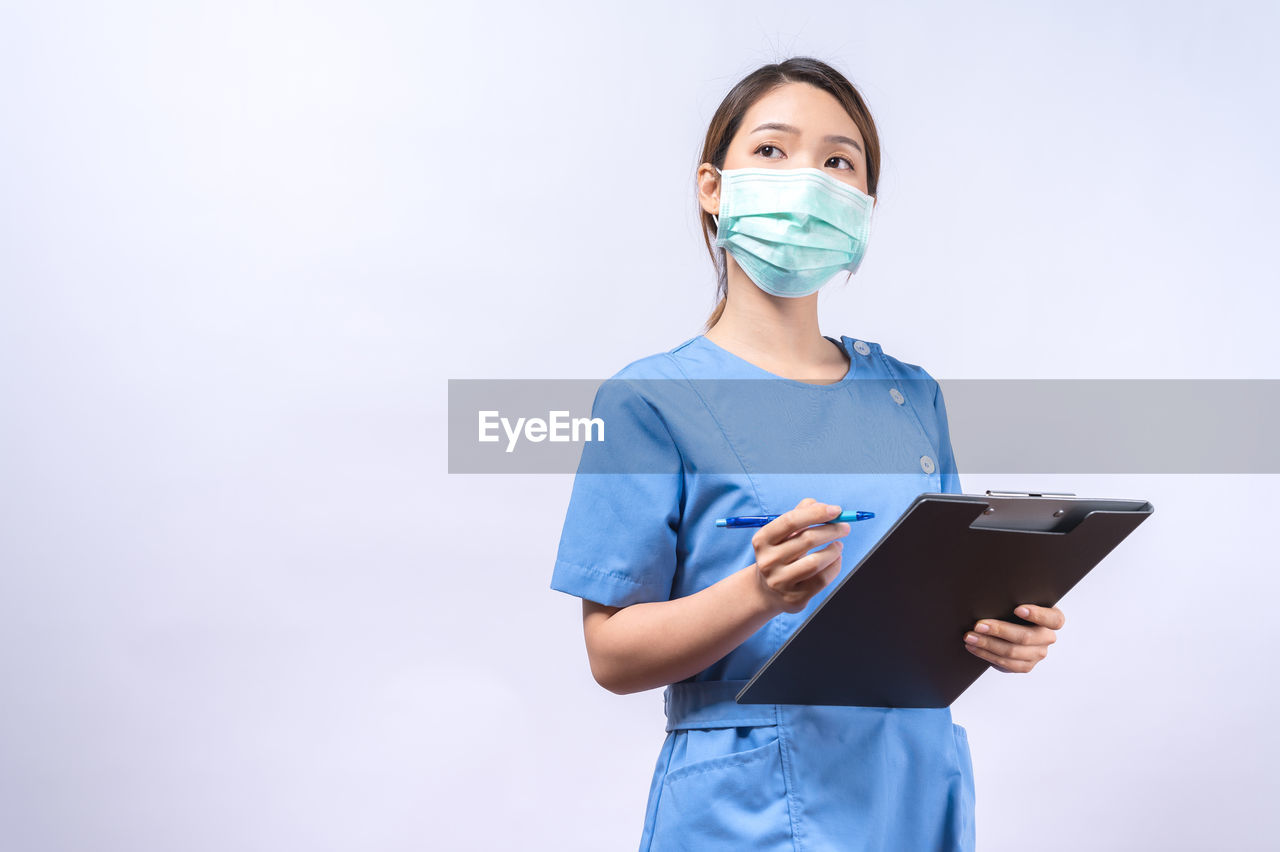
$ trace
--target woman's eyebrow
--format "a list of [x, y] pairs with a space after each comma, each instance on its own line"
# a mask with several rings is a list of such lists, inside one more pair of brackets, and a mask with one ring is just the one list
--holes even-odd
[[[796, 134], [800, 133], [799, 129], [791, 125], [779, 122], [767, 122], [755, 128], [751, 133], [755, 133], [763, 130], [776, 130]], [[844, 143], [852, 147], [860, 153], [862, 153], [862, 149], [857, 141], [849, 137], [841, 135], [828, 135], [823, 138], [824, 142]]]

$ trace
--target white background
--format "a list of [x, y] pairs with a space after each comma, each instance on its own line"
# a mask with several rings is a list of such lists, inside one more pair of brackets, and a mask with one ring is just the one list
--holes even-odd
[[[698, 334], [713, 305], [714, 277], [697, 232], [693, 174], [710, 115], [732, 84], [759, 65], [806, 53], [834, 63], [863, 91], [885, 149], [875, 232], [860, 274], [821, 295], [822, 331], [866, 339], [942, 378], [1280, 378], [1276, 349], [1277, 11], [1274, 4], [1126, 3], [716, 3], [427, 5], [367, 2], [5, 3], [0, 12], [0, 846], [8, 850], [634, 850], [663, 726], [661, 691], [615, 697], [589, 677], [577, 601], [548, 588], [572, 476], [448, 475], [445, 426], [447, 378], [601, 378]], [[952, 708], [974, 747], [980, 849], [1264, 849], [1280, 828], [1275, 802], [1276, 476], [1006, 476], [968, 471], [956, 446], [965, 491], [1019, 487], [1150, 499], [1157, 512], [1061, 604], [1069, 619], [1048, 659], [1029, 675], [988, 673]]]

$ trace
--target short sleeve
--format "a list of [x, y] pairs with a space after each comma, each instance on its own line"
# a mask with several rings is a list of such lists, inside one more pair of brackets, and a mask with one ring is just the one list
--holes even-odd
[[962, 494], [959, 475], [951, 441], [947, 413], [943, 394], [940, 386], [934, 379], [934, 409], [937, 423], [939, 446], [939, 470], [942, 482], [942, 493]]
[[682, 459], [664, 420], [655, 409], [629, 382], [615, 378], [605, 381], [596, 392], [591, 415], [603, 422], [603, 440], [586, 440], [568, 503], [550, 588], [606, 605], [624, 607], [639, 602], [669, 600], [676, 569], [677, 543], [683, 493]]

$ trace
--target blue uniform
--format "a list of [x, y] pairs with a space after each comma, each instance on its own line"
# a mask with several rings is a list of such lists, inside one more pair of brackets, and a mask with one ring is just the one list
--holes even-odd
[[[550, 587], [613, 607], [690, 595], [755, 562], [751, 530], [717, 528], [715, 518], [787, 512], [804, 497], [875, 513], [874, 519], [853, 523], [843, 549], [842, 575], [852, 568], [920, 492], [961, 492], [939, 385], [922, 368], [886, 355], [879, 345], [843, 336], [839, 341], [851, 360], [845, 378], [826, 386], [794, 381], [769, 373], [699, 335], [668, 351], [633, 361], [600, 386], [591, 413], [604, 421], [604, 441], [583, 443]], [[800, 612], [779, 614], [716, 664], [664, 691], [667, 736], [656, 762], [639, 849], [668, 850], [972, 850], [975, 845], [973, 773], [966, 731], [952, 722], [950, 710], [787, 705], [738, 705], [733, 696], [834, 587], [833, 581]]]

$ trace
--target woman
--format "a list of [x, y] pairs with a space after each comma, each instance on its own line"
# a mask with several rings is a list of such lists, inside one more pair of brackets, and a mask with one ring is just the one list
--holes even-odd
[[[840, 73], [821, 61], [802, 57], [760, 68], [733, 87], [711, 121], [696, 178], [705, 239], [718, 271], [721, 298], [702, 335], [626, 366], [598, 389], [592, 414], [604, 423], [604, 441], [584, 443], [554, 570], [551, 587], [583, 598], [584, 631], [592, 673], [599, 683], [619, 695], [663, 686], [668, 732], [653, 775], [640, 849], [969, 850], [975, 846], [973, 774], [966, 731], [951, 721], [950, 710], [736, 704], [734, 695], [824, 597], [845, 562], [855, 563], [920, 492], [961, 493], [941, 393], [928, 372], [886, 354], [877, 343], [819, 333], [816, 291], [837, 273], [856, 271], [866, 246], [881, 156], [875, 126], [858, 92]], [[1029, 606], [1017, 612], [1038, 627], [985, 619], [957, 641], [1004, 672], [1027, 672], [1044, 657], [1064, 619], [1059, 609]], [[715, 527], [716, 517], [783, 513], [755, 532]], [[844, 508], [875, 511], [875, 519], [856, 523], [826, 523]]]

